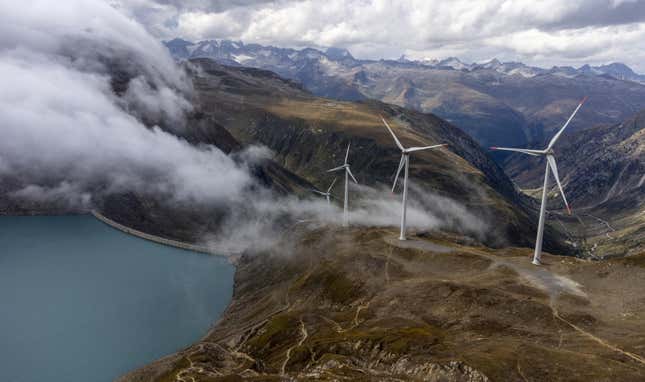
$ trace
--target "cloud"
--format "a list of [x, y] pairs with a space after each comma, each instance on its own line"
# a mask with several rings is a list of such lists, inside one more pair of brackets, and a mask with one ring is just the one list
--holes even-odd
[[[82, 209], [91, 205], [91, 198], [114, 192], [134, 191], [162, 195], [169, 200], [196, 203], [223, 203], [236, 198], [240, 190], [253, 182], [243, 161], [235, 161], [213, 146], [195, 147], [171, 133], [172, 129], [181, 127], [190, 108], [191, 83], [157, 40], [141, 26], [102, 1], [69, 0], [54, 7], [47, 1], [34, 1], [19, 9], [5, 2], [0, 5], [0, 111], [2, 122], [0, 145], [0, 169], [5, 177], [14, 179], [20, 188], [10, 194], [15, 198], [42, 202], [48, 199]], [[164, 130], [157, 125], [162, 121], [166, 125]]]
[[[284, 236], [297, 231], [297, 227], [339, 226], [342, 220], [342, 200], [336, 200], [330, 205], [323, 198], [299, 199], [292, 196], [278, 197], [265, 190], [259, 193], [255, 191], [253, 195], [244, 194], [244, 208], [235, 209], [221, 225], [219, 231], [205, 236], [203, 243], [216, 251], [229, 252], [258, 252], [269, 250], [280, 243], [282, 252], [288, 252], [290, 248], [285, 248]], [[490, 229], [482, 218], [471, 214], [465, 207], [449, 197], [438, 195], [412, 185], [407, 208], [407, 224], [408, 232], [435, 230], [446, 230], [459, 233], [482, 241], [490, 238]], [[352, 184], [350, 188], [349, 219], [352, 227], [400, 227], [401, 202], [400, 195], [392, 194], [387, 187], [374, 188]]]
[[[520, 60], [536, 64], [559, 64], [571, 61], [571, 55], [563, 54], [563, 50], [536, 50], [541, 46], [548, 48], [552, 39], [566, 38], [572, 46], [583, 44], [590, 46], [586, 36], [604, 34], [613, 37], [593, 45], [593, 49], [575, 57], [576, 63], [605, 63], [609, 61], [623, 61], [645, 71], [645, 36], [642, 32], [642, 26], [645, 22], [645, 1], [596, 0], [546, 1], [517, 0], [456, 1], [424, 0], [391, 1], [387, 0], [353, 0], [255, 1], [219, 2], [191, 1], [183, 5], [179, 1], [148, 1], [121, 1], [125, 9], [136, 9], [140, 19], [160, 38], [182, 37], [195, 40], [214, 38], [229, 39], [291, 47], [317, 47], [334, 46], [347, 48], [359, 58], [395, 58], [403, 52], [411, 56], [440, 58], [452, 54], [457, 54], [470, 61], [479, 61], [495, 57], [506, 60]], [[523, 41], [531, 49], [518, 49], [518, 43], [503, 44], [506, 36], [531, 36]], [[634, 45], [631, 35], [624, 33], [629, 28], [640, 30], [639, 39]], [[630, 54], [620, 53], [629, 49]]]

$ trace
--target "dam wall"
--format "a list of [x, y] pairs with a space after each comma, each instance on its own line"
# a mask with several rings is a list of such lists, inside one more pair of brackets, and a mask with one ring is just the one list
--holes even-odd
[[232, 260], [239, 254], [228, 251], [224, 251], [209, 247], [192, 244], [165, 238], [149, 234], [126, 226], [106, 217], [96, 210], [92, 210], [91, 213], [96, 219], [116, 229], [128, 234], [147, 240], [160, 244], [206, 254], [223, 256], [228, 257]]

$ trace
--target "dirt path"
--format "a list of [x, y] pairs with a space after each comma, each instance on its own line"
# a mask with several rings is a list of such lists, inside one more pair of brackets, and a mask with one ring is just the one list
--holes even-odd
[[[615, 232], [615, 229], [606, 221], [596, 216], [592, 215], [588, 213], [585, 213], [583, 214], [592, 218], [605, 225], [611, 232]], [[613, 238], [609, 233], [609, 231], [605, 233], [606, 236], [611, 239]]]
[[298, 347], [302, 346], [302, 345], [308, 337], [308, 333], [301, 317], [300, 319], [300, 324], [301, 338], [297, 344], [288, 348], [287, 352], [286, 353], [285, 359], [281, 367], [281, 375], [285, 375], [285, 370], [288, 363], [291, 357], [291, 354], [292, 350]]
[[194, 362], [191, 357], [203, 351], [205, 344], [201, 343], [197, 345], [197, 349], [187, 355], [186, 358], [190, 364], [187, 367], [179, 371], [176, 375], [175, 381], [180, 382], [197, 382], [194, 376], [188, 374], [197, 374], [206, 375], [210, 377], [217, 377], [222, 375], [221, 373], [214, 370], [207, 370], [201, 366], [197, 366]]
[[586, 337], [611, 350], [622, 354], [641, 364], [641, 365], [645, 365], [645, 358], [637, 354], [631, 353], [609, 343], [605, 340], [594, 335], [560, 316], [558, 309], [551, 303], [551, 308], [553, 312], [554, 317], [559, 320], [563, 322], [572, 328], [579, 333]]

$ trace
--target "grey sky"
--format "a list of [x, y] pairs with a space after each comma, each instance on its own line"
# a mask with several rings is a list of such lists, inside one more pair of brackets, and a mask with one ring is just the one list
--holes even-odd
[[431, 0], [283, 0], [271, 1], [245, 0], [223, 1], [191, 0], [110, 0], [144, 25], [152, 34], [161, 39], [181, 37], [191, 40], [218, 38], [288, 47], [319, 47], [334, 46], [348, 48], [355, 56], [363, 58], [395, 58], [403, 54], [416, 58], [441, 58], [455, 55], [467, 61], [483, 61], [495, 57], [505, 61], [515, 60], [539, 66], [597, 64], [619, 61], [624, 62], [641, 72], [645, 72], [645, 0], [485, 0], [474, 1], [466, 0], [443, 1]]

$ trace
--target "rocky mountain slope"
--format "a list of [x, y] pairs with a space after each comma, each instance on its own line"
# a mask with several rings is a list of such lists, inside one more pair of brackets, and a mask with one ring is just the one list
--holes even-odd
[[347, 50], [331, 49], [325, 52], [310, 48], [299, 50], [279, 48], [239, 42], [210, 40], [196, 43], [176, 39], [165, 43], [172, 53], [178, 59], [208, 57], [228, 65], [240, 65], [271, 70], [284, 77], [296, 80], [316, 95], [345, 100], [370, 98], [426, 112], [431, 112], [457, 125], [483, 145], [523, 145], [528, 142], [540, 142], [564, 121], [577, 101], [586, 95], [590, 97], [588, 105], [571, 124], [572, 131], [601, 123], [616, 123], [635, 113], [645, 105], [645, 91], [644, 78], [620, 63], [594, 67], [555, 67], [548, 69], [530, 67], [520, 63], [502, 63], [496, 60], [481, 64], [467, 64], [456, 59], [411, 61], [403, 57], [398, 60], [357, 60]]
[[[400, 154], [380, 119], [379, 114], [389, 119], [400, 138], [407, 145], [422, 145], [443, 142], [449, 143], [449, 150], [424, 151], [412, 159], [411, 178], [414, 185], [412, 193], [414, 198], [438, 215], [448, 220], [465, 211], [484, 223], [478, 238], [494, 246], [510, 242], [529, 246], [533, 239], [532, 211], [523, 204], [523, 199], [503, 172], [473, 140], [457, 128], [434, 116], [374, 101], [364, 102], [344, 102], [315, 97], [292, 82], [281, 78], [271, 72], [247, 68], [226, 67], [207, 59], [191, 60], [193, 82], [197, 95], [195, 102], [204, 115], [229, 131], [244, 144], [261, 143], [272, 150], [278, 163], [322, 189], [327, 187], [332, 178], [325, 170], [337, 166], [342, 159], [347, 145], [351, 142], [350, 160], [353, 172], [361, 183], [378, 189], [390, 187]], [[334, 190], [336, 196], [340, 197], [341, 186]]]
[[408, 242], [398, 242], [395, 230], [369, 229], [335, 230], [312, 228], [285, 238], [284, 243], [296, 243], [288, 253], [266, 253], [241, 259], [236, 276], [234, 300], [219, 323], [198, 343], [120, 378], [118, 382], [153, 381], [281, 381], [285, 380], [420, 381], [480, 382], [489, 381], [636, 381], [645, 379], [645, 337], [643, 331], [645, 307], [640, 289], [645, 279], [643, 256], [605, 262], [592, 262], [546, 255], [544, 268], [532, 266], [525, 257], [531, 250], [514, 248], [499, 250], [455, 244], [455, 237], [437, 236], [416, 237]]
[[[575, 132], [567, 132], [555, 148], [557, 152], [559, 171], [567, 197], [574, 208], [577, 219], [573, 220], [564, 218], [572, 234], [582, 240], [588, 241], [587, 246], [594, 249], [595, 254], [602, 256], [636, 253], [645, 248], [645, 110], [619, 124], [603, 125]], [[505, 160], [505, 170], [523, 187], [528, 189], [541, 187], [544, 165], [542, 161], [531, 158], [519, 160], [518, 156], [512, 156]]]

